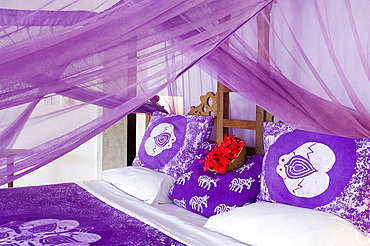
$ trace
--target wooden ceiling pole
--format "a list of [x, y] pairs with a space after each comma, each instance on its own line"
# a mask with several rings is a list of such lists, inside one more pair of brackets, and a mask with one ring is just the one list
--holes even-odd
[[[258, 46], [258, 54], [259, 54], [257, 62], [261, 59], [269, 62], [269, 36], [270, 26], [268, 22], [270, 19], [270, 12], [273, 4], [268, 5], [263, 11], [268, 20], [267, 22], [261, 12], [257, 16], [258, 38], [259, 39]], [[262, 108], [256, 105], [256, 143], [255, 141], [256, 154], [264, 153], [263, 144], [263, 121], [272, 121], [273, 116], [266, 111]]]

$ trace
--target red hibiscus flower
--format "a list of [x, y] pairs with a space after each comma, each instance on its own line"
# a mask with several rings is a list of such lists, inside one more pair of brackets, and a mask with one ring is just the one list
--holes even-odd
[[229, 137], [225, 135], [223, 142], [221, 144], [210, 151], [207, 156], [204, 160], [204, 170], [210, 170], [215, 171], [219, 173], [226, 173], [227, 169], [227, 165], [234, 159], [238, 156], [239, 153], [242, 149], [245, 143], [241, 138], [235, 138], [234, 135], [230, 136]]

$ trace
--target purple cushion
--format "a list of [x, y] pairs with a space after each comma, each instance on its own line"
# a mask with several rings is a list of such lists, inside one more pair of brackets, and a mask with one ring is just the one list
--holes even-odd
[[212, 116], [172, 115], [161, 112], [154, 112], [151, 118], [150, 123], [144, 135], [137, 155], [132, 164], [134, 166], [140, 166], [148, 168], [168, 174], [176, 178], [182, 174], [192, 162], [202, 143], [209, 138], [212, 128]]
[[370, 139], [353, 139], [298, 130], [281, 123], [264, 123], [264, 145], [266, 153], [264, 160], [261, 178], [261, 192], [258, 197], [258, 201], [278, 202], [327, 212], [335, 214], [351, 222], [360, 229], [370, 235]]
[[229, 211], [244, 204], [254, 202], [259, 191], [260, 186], [259, 181], [259, 176], [261, 172], [263, 155], [254, 156], [241, 167], [235, 171], [225, 174], [219, 174], [208, 170], [204, 171], [204, 162], [199, 162], [206, 157], [208, 151], [201, 149], [197, 156], [198, 157], [182, 176], [177, 179], [174, 185], [170, 190], [169, 196], [175, 204], [186, 209], [207, 217], [217, 214]]

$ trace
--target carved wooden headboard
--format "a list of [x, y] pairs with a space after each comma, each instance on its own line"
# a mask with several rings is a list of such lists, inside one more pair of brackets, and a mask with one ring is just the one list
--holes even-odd
[[[257, 106], [256, 107], [256, 119], [252, 121], [248, 120], [244, 120], [232, 119], [229, 118], [229, 111], [230, 107], [229, 100], [229, 95], [232, 91], [226, 87], [222, 84], [218, 82], [217, 85], [217, 93], [208, 92], [204, 95], [200, 96], [201, 103], [197, 106], [192, 106], [188, 114], [193, 115], [210, 116], [214, 116], [214, 125], [217, 126], [217, 139], [222, 140], [225, 135], [229, 135], [229, 128], [247, 129], [255, 131], [255, 146], [251, 147], [247, 146], [247, 155], [254, 155], [264, 153], [263, 144], [263, 122], [272, 122], [274, 117], [262, 108]], [[146, 126], [148, 126], [150, 119], [150, 115], [147, 115], [146, 120]]]
[[229, 101], [229, 93], [232, 91], [220, 83], [218, 81], [217, 89], [217, 93], [209, 92], [204, 95], [200, 97], [201, 102], [197, 107], [192, 106], [189, 114], [193, 115], [214, 116], [214, 125], [217, 126], [217, 139], [223, 139], [224, 134], [229, 135], [229, 128], [234, 128], [255, 130], [255, 147], [247, 147], [247, 154], [252, 155], [264, 153], [263, 146], [263, 122], [269, 122], [273, 121], [273, 116], [263, 109], [257, 106], [256, 107], [256, 118], [254, 121], [246, 120], [229, 119], [229, 110], [230, 106]]

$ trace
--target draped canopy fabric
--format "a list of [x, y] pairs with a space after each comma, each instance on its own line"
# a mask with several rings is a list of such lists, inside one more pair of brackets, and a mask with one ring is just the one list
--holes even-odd
[[[152, 98], [169, 85], [179, 83], [178, 78], [195, 65], [200, 64], [203, 69], [239, 94], [261, 106], [285, 122], [303, 129], [350, 137], [370, 137], [370, 100], [367, 95], [370, 90], [369, 55], [369, 4], [366, 0], [356, 1], [342, 0], [306, 1], [278, 0], [276, 4], [269, 0], [134, 0], [120, 1], [101, 12], [95, 11], [108, 1], [93, 1], [88, 10], [70, 10], [74, 4], [80, 4], [82, 0], [59, 1], [49, 0], [30, 10], [0, 9], [0, 185], [14, 180], [48, 163], [75, 148], [112, 125], [130, 112], [149, 112], [162, 109]], [[69, 121], [55, 127], [58, 121], [67, 117]], [[98, 111], [96, 107], [109, 109]], [[198, 84], [195, 80], [192, 89]]]
[[370, 9], [370, 3], [366, 1], [314, 1], [278, 1], [278, 5], [272, 4], [271, 17], [267, 10], [261, 13], [259, 24], [266, 23], [269, 27], [269, 39], [259, 33], [259, 50], [253, 49], [241, 35], [236, 34], [230, 40], [230, 46], [223, 45], [208, 58], [218, 72], [228, 74], [218, 76], [223, 77], [223, 82], [249, 99], [272, 113], [283, 121], [302, 129], [349, 137], [370, 137], [370, 131], [370, 71], [369, 67], [370, 43], [370, 19], [367, 13]]

